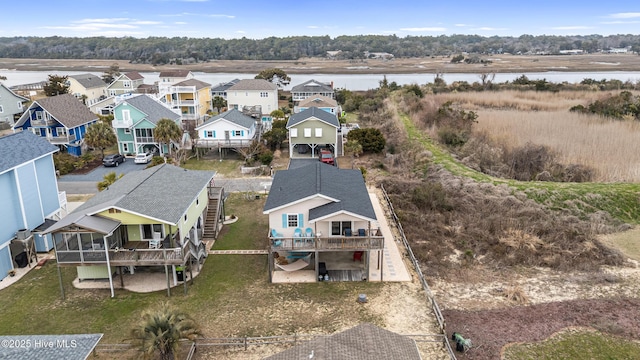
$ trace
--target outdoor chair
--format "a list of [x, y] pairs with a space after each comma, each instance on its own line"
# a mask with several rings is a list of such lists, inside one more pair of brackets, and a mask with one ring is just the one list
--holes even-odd
[[344, 236], [350, 236], [348, 237], [352, 236], [352, 230], [349, 228], [348, 228], [344, 230]]
[[313, 241], [314, 237], [313, 230], [309, 227], [308, 226], [305, 230], [305, 241]]
[[278, 247], [282, 245], [282, 240], [278, 239], [281, 238], [283, 238], [283, 235], [281, 233], [277, 233], [275, 229], [271, 229], [271, 237], [274, 238], [273, 242], [273, 246]]
[[295, 228], [293, 236], [295, 243], [301, 242], [300, 243], [304, 241], [303, 236], [302, 229], [298, 228]]
[[358, 229], [358, 236], [365, 237], [363, 236], [367, 236], [366, 235], [365, 229]]
[[149, 249], [160, 249], [162, 246], [162, 240], [160, 239], [151, 239], [153, 240], [149, 240]]

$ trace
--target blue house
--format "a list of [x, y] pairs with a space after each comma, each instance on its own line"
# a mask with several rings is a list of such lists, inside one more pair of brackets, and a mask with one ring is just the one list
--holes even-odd
[[54, 223], [53, 217], [58, 217], [61, 206], [61, 202], [66, 203], [64, 193], [58, 193], [53, 157], [58, 148], [30, 132], [25, 131], [5, 136], [0, 138], [0, 197], [2, 201], [0, 208], [0, 280], [7, 276], [9, 270], [23, 266], [24, 255], [27, 255], [27, 260], [35, 256], [35, 251], [46, 252], [53, 248], [53, 241], [50, 234], [43, 235], [39, 232]]
[[79, 100], [74, 96], [70, 94], [63, 94], [57, 96], [40, 99], [33, 102], [16, 123], [13, 127], [13, 131], [20, 130], [27, 130], [45, 139], [52, 144], [74, 156], [79, 156], [82, 152], [83, 139], [87, 129], [90, 125], [98, 121], [97, 115], [90, 112], [88, 108]]

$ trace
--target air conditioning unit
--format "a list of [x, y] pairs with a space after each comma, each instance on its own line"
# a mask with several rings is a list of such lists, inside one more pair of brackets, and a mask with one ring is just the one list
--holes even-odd
[[28, 238], [31, 234], [30, 230], [26, 229], [21, 229], [16, 232], [16, 238], [19, 240], [24, 240]]

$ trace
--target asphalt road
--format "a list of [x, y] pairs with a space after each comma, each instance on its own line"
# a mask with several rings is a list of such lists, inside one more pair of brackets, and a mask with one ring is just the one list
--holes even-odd
[[[58, 180], [58, 185], [59, 191], [64, 191], [68, 194], [94, 194], [98, 192], [97, 183], [103, 180], [104, 175], [110, 172], [115, 171], [117, 175], [124, 174], [144, 169], [145, 165], [135, 164], [132, 159], [128, 159], [117, 167], [107, 167], [101, 166], [86, 174], [78, 175], [67, 175], [61, 176]], [[215, 185], [224, 187], [225, 192], [245, 192], [249, 191], [253, 192], [266, 193], [269, 191], [272, 179], [268, 177], [226, 178], [216, 175], [214, 178]]]

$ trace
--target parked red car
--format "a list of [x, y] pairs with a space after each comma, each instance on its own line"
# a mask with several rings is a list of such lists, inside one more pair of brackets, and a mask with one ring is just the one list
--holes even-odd
[[321, 162], [331, 165], [334, 165], [334, 158], [332, 153], [328, 150], [321, 150], [320, 153], [320, 158], [319, 158]]

